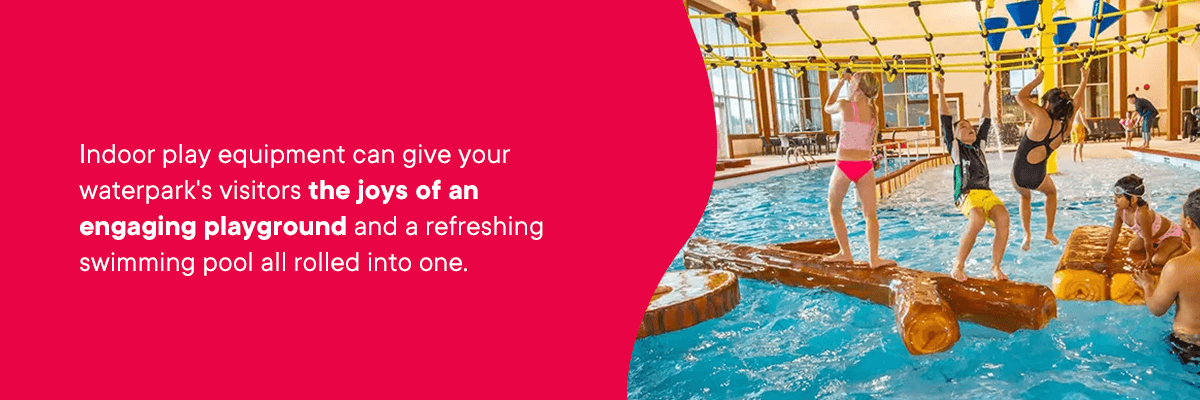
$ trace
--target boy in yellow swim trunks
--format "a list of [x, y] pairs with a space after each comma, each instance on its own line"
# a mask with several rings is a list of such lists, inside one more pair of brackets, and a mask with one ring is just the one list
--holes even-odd
[[1073, 161], [1083, 162], [1083, 147], [1088, 133], [1090, 133], [1090, 129], [1085, 118], [1083, 109], [1082, 107], [1076, 110], [1075, 122], [1072, 126], [1071, 140], [1074, 145], [1073, 152]]
[[947, 148], [954, 162], [955, 192], [956, 205], [968, 219], [968, 223], [961, 237], [957, 257], [951, 275], [956, 280], [965, 281], [967, 277], [964, 270], [966, 261], [985, 222], [993, 226], [996, 232], [993, 244], [992, 273], [996, 280], [1007, 280], [1007, 276], [1002, 272], [1000, 265], [1007, 245], [1010, 219], [1004, 204], [990, 189], [990, 176], [983, 149], [990, 130], [990, 83], [984, 85], [983, 110], [978, 131], [966, 120], [954, 122], [944, 94], [944, 78], [939, 76], [937, 80], [941, 127]]

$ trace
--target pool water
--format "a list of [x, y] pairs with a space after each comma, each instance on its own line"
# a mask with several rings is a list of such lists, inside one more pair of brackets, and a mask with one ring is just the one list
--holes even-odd
[[891, 172], [897, 170], [911, 162], [912, 162], [918, 159], [917, 157], [890, 157], [883, 161], [882, 166], [879, 168], [875, 169], [875, 174], [878, 178]]
[[[1003, 399], [1200, 398], [1200, 379], [1195, 368], [1182, 366], [1165, 343], [1174, 312], [1155, 318], [1142, 306], [1125, 306], [1110, 302], [1058, 302], [1058, 318], [1041, 330], [1008, 334], [960, 320], [961, 340], [948, 352], [924, 356], [909, 355], [899, 336], [891, 309], [828, 290], [797, 288], [741, 279], [741, 304], [724, 316], [684, 330], [638, 340], [634, 344], [627, 386], [628, 397], [637, 399], [730, 398], [976, 398]], [[821, 168], [715, 190], [694, 235], [730, 242], [754, 245], [832, 237], [825, 205], [830, 165]], [[881, 255], [909, 268], [949, 272], [965, 218], [953, 207], [950, 166], [931, 169], [880, 205]], [[1052, 175], [1059, 188], [1059, 207], [1055, 232], [1064, 244], [1074, 226], [1113, 223], [1112, 186], [1122, 176], [1133, 172], [1147, 179], [1148, 199], [1157, 211], [1177, 222], [1186, 194], [1200, 185], [1200, 172], [1131, 159], [1091, 160], [1081, 165], [1060, 157], [1060, 174]], [[1005, 203], [1013, 222], [1003, 266], [1010, 279], [1049, 285], [1063, 248], [1041, 239], [1045, 229], [1044, 196], [1033, 194], [1033, 249], [1022, 253], [1018, 197], [1011, 185], [1011, 152], [1002, 160], [989, 155], [993, 190]], [[850, 193], [845, 214], [855, 259], [866, 259], [865, 224]], [[993, 229], [983, 229], [965, 269], [970, 276], [988, 276]], [[682, 252], [669, 269], [682, 269]]]

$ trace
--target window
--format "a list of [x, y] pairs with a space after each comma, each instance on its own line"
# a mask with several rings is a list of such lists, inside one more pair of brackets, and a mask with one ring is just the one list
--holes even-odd
[[[1086, 90], [1084, 94], [1084, 103], [1085, 117], [1097, 118], [1101, 117], [1106, 118], [1111, 115], [1108, 75], [1109, 62], [1103, 59], [1093, 63], [1088, 71], [1089, 76]], [[1080, 63], [1062, 64], [1061, 68], [1063, 87], [1069, 96], [1073, 95], [1081, 80]]]
[[819, 77], [817, 72], [806, 72], [799, 78], [795, 78], [783, 70], [775, 69], [775, 75], [776, 109], [779, 122], [779, 133], [822, 131], [823, 127]]
[[[883, 109], [885, 128], [925, 127], [930, 125], [929, 82], [929, 73], [899, 73], [893, 81], [888, 82], [885, 77], [881, 82], [883, 97]], [[900, 63], [906, 65], [926, 65], [926, 60], [901, 60]]]
[[[1000, 109], [999, 120], [1003, 123], [1023, 123], [1032, 121], [1031, 117], [1024, 112], [1016, 101], [1016, 96], [1024, 86], [1033, 80], [1036, 75], [1032, 61], [1025, 61], [1018, 63], [1006, 63], [1002, 61], [1024, 58], [1025, 54], [1016, 53], [999, 55], [999, 67], [1022, 66], [1026, 68], [1000, 72], [997, 90], [1000, 97]], [[1032, 93], [1034, 98], [1038, 98], [1039, 88], [1035, 87]]]
[[[708, 71], [714, 104], [718, 110], [724, 109], [727, 134], [754, 134], [758, 132], [752, 76], [730, 67], [721, 67]], [[724, 20], [708, 19], [691, 19], [692, 28], [699, 43], [706, 44], [748, 44], [749, 42], [732, 23]], [[713, 54], [720, 56], [749, 57], [749, 48], [716, 48]], [[695, 15], [705, 13], [689, 7], [689, 14]]]

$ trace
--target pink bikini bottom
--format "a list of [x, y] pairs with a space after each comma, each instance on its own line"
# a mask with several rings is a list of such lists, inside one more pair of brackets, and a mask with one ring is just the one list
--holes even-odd
[[840, 169], [851, 181], [856, 182], [873, 170], [873, 163], [870, 161], [842, 161], [840, 160], [836, 162], [836, 167]]

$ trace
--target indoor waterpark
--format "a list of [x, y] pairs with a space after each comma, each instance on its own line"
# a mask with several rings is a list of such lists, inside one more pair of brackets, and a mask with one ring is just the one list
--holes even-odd
[[626, 395], [631, 399], [822, 398], [1154, 399], [1200, 398], [1200, 92], [1196, 91], [1200, 68], [1200, 0], [932, 0], [922, 1], [854, 0], [686, 0], [678, 18], [689, 20], [697, 41], [697, 68], [706, 68], [714, 106], [715, 161], [713, 186], [705, 213], [648, 301], [630, 361]]

